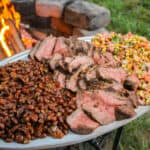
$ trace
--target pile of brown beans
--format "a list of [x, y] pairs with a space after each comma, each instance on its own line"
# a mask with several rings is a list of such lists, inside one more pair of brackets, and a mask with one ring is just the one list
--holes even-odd
[[74, 98], [73, 100], [74, 95], [69, 91], [65, 89], [60, 89], [59, 83], [52, 80], [52, 75], [46, 62], [38, 62], [34, 60], [27, 61], [20, 61], [9, 64], [0, 68], [0, 138], [4, 139], [5, 141], [10, 142], [15, 141], [21, 143], [27, 143], [31, 140], [38, 138], [42, 138], [47, 136], [51, 136], [57, 138], [61, 138], [68, 133], [69, 128], [66, 122], [66, 117], [76, 109], [76, 104]]

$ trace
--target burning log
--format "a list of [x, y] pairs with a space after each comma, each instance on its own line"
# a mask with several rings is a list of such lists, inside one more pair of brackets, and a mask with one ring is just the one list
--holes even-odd
[[3, 52], [2, 48], [0, 46], [0, 60], [4, 59], [6, 57], [4, 53]]
[[19, 53], [21, 51], [25, 50], [25, 47], [21, 39], [20, 33], [18, 31], [13, 21], [9, 19], [6, 19], [5, 22], [9, 27], [9, 31], [7, 33], [6, 31], [6, 36], [5, 38], [7, 42], [9, 48], [15, 52], [13, 53]]

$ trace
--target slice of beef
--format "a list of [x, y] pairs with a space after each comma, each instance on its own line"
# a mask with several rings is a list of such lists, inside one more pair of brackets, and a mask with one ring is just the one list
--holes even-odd
[[86, 90], [87, 88], [87, 87], [86, 83], [84, 79], [80, 79], [78, 82], [78, 85], [81, 90]]
[[65, 57], [64, 60], [65, 65], [66, 64], [70, 64], [72, 62], [73, 58], [74, 57]]
[[53, 55], [49, 61], [50, 68], [53, 70], [57, 68], [56, 67], [59, 65], [59, 61], [64, 58], [63, 57], [61, 54], [60, 54], [57, 53]]
[[33, 49], [31, 51], [29, 55], [30, 58], [33, 59], [35, 58], [35, 54], [38, 49], [40, 45], [40, 41], [38, 42], [37, 42]]
[[66, 77], [65, 74], [64, 74], [57, 70], [55, 70], [54, 73], [53, 79], [59, 82], [61, 88], [65, 88], [65, 81]]
[[105, 60], [103, 56], [102, 56], [100, 51], [96, 49], [95, 49], [93, 53], [93, 59], [95, 63], [103, 66], [105, 64]]
[[74, 46], [72, 50], [72, 54], [73, 56], [76, 55], [87, 55], [88, 49], [87, 48], [88, 46], [86, 42], [85, 41], [81, 41], [77, 39], [75, 40], [74, 41]]
[[101, 79], [112, 82], [112, 81], [116, 81], [120, 83], [124, 81], [126, 79], [127, 75], [127, 74], [122, 68], [118, 68], [104, 67], [98, 67], [97, 69], [97, 73], [100, 79]]
[[90, 103], [92, 100], [96, 99], [96, 101], [101, 101], [106, 104], [110, 106], [117, 106], [126, 104], [128, 102], [122, 101], [119, 99], [118, 100], [118, 96], [117, 93], [107, 91], [103, 90], [94, 90], [92, 91], [86, 91], [78, 92], [76, 97], [77, 103], [78, 106], [81, 107], [82, 107], [82, 105], [86, 103]]
[[41, 43], [38, 49], [35, 54], [35, 56], [40, 62], [44, 57], [44, 59], [48, 59], [51, 58], [52, 54], [53, 54], [53, 50], [55, 46], [56, 41], [56, 37], [48, 36], [50, 37], [45, 38]]
[[130, 118], [136, 115], [136, 112], [135, 112], [133, 107], [130, 105], [121, 105], [123, 106], [118, 106], [115, 110], [115, 112], [117, 120], [121, 120], [126, 118]]
[[65, 74], [64, 74], [60, 72], [58, 76], [57, 82], [58, 81], [60, 83], [60, 87], [63, 88], [65, 88], [65, 81], [66, 77]]
[[78, 84], [79, 76], [81, 72], [85, 72], [85, 71], [89, 66], [91, 64], [87, 64], [80, 66], [78, 70], [73, 74], [70, 76], [70, 78], [66, 80], [66, 88], [74, 92], [75, 92], [79, 89]]
[[86, 64], [90, 65], [94, 64], [94, 62], [92, 58], [87, 56], [75, 56], [71, 63], [70, 63], [68, 68], [69, 72], [73, 72], [72, 71], [78, 68], [82, 65], [86, 65]]
[[110, 106], [107, 106], [106, 104], [93, 102], [93, 104], [89, 103], [83, 105], [82, 107], [84, 111], [85, 111], [93, 118], [101, 124], [104, 125], [108, 124], [116, 120], [115, 114], [115, 110], [114, 107]]
[[126, 91], [123, 86], [122, 84], [118, 83], [114, 82], [116, 83], [108, 84], [103, 88], [109, 91], [120, 93], [122, 93]]
[[72, 114], [67, 117], [67, 122], [72, 131], [73, 131], [80, 134], [88, 134], [95, 130], [99, 125], [99, 124], [88, 117], [81, 109], [77, 109], [77, 110], [72, 113]]
[[93, 80], [97, 78], [96, 73], [96, 66], [94, 66], [90, 68], [85, 72], [85, 78], [88, 82], [89, 81]]
[[119, 67], [121, 65], [119, 61], [115, 60], [112, 53], [108, 52], [104, 53], [103, 55], [105, 62], [105, 66], [114, 67]]
[[54, 50], [54, 54], [57, 53], [67, 55], [69, 53], [69, 49], [66, 43], [65, 42], [65, 38], [64, 37], [60, 37], [58, 38], [57, 39], [56, 44]]
[[70, 77], [69, 79], [66, 79], [66, 88], [74, 92], [76, 92], [78, 89], [78, 85], [77, 85], [79, 73], [81, 72], [78, 71], [71, 76]]
[[118, 106], [123, 105], [127, 103], [126, 101], [122, 101], [119, 99], [118, 98], [118, 93], [114, 92], [107, 91], [103, 90], [97, 90], [93, 93], [96, 94], [99, 99], [100, 100], [104, 102], [106, 104], [112, 106]]
[[77, 106], [87, 112], [93, 118], [101, 124], [107, 124], [114, 121], [116, 119], [115, 116], [115, 108], [118, 106], [126, 104], [126, 102], [118, 100], [112, 92], [109, 92], [101, 90], [96, 90], [92, 91], [86, 91], [78, 92], [76, 98]]
[[133, 75], [128, 76], [124, 82], [124, 86], [127, 90], [136, 91], [140, 83], [140, 82], [138, 78], [135, 74], [131, 74]]
[[131, 103], [132, 107], [136, 108], [137, 106], [138, 108], [138, 104], [139, 100], [137, 95], [136, 92], [129, 92], [128, 90], [128, 96], [129, 100]]

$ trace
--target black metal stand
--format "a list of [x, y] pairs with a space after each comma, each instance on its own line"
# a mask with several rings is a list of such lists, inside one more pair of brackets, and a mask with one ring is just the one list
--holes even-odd
[[113, 145], [112, 150], [117, 150], [118, 148], [119, 143], [121, 135], [123, 128], [124, 127], [121, 127], [117, 129], [117, 133], [116, 134]]
[[[95, 139], [88, 142], [96, 148], [96, 150], [102, 150], [106, 141], [106, 140], [110, 133], [103, 135], [98, 141]], [[119, 145], [120, 138], [123, 130], [123, 127], [121, 127], [117, 129], [117, 134], [116, 132], [115, 138], [113, 144], [112, 150], [117, 150]]]
[[[89, 143], [97, 150], [102, 150], [103, 149], [107, 139], [110, 135], [112, 133], [107, 133], [109, 134], [106, 134], [102, 136], [101, 136], [87, 142]], [[118, 128], [113, 142], [112, 150], [117, 150], [119, 145], [120, 138], [123, 130], [123, 127], [119, 127], [121, 128]], [[56, 149], [59, 150], [72, 150], [72, 148], [72, 146], [68, 146], [62, 149]], [[76, 150], [78, 150], [78, 148], [76, 148]], [[75, 150], [75, 147], [74, 149], [73, 150]]]

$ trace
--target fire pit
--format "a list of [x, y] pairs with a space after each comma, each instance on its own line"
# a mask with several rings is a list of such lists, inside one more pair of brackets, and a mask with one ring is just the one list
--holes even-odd
[[105, 27], [109, 24], [110, 20], [110, 12], [105, 8], [92, 3], [86, 2], [85, 1], [61, 0], [62, 1], [57, 0], [53, 1], [54, 0], [7, 0], [1, 2], [0, 11], [1, 9], [0, 22], [0, 59], [11, 56], [26, 49], [32, 48], [32, 47], [38, 40], [42, 40], [50, 34], [57, 36], [63, 36], [68, 37], [73, 35], [78, 36], [86, 36], [93, 35], [99, 32], [106, 32]]
[[35, 42], [31, 37], [31, 36], [27, 34], [27, 32], [22, 28], [20, 23], [21, 19], [20, 13], [16, 11], [14, 5], [10, 2], [12, 1], [8, 0], [6, 1], [2, 1], [1, 4], [0, 11], [1, 9], [0, 22], [0, 59], [2, 59], [6, 57], [9, 57], [24, 50], [29, 47], [31, 48], [33, 43]]

